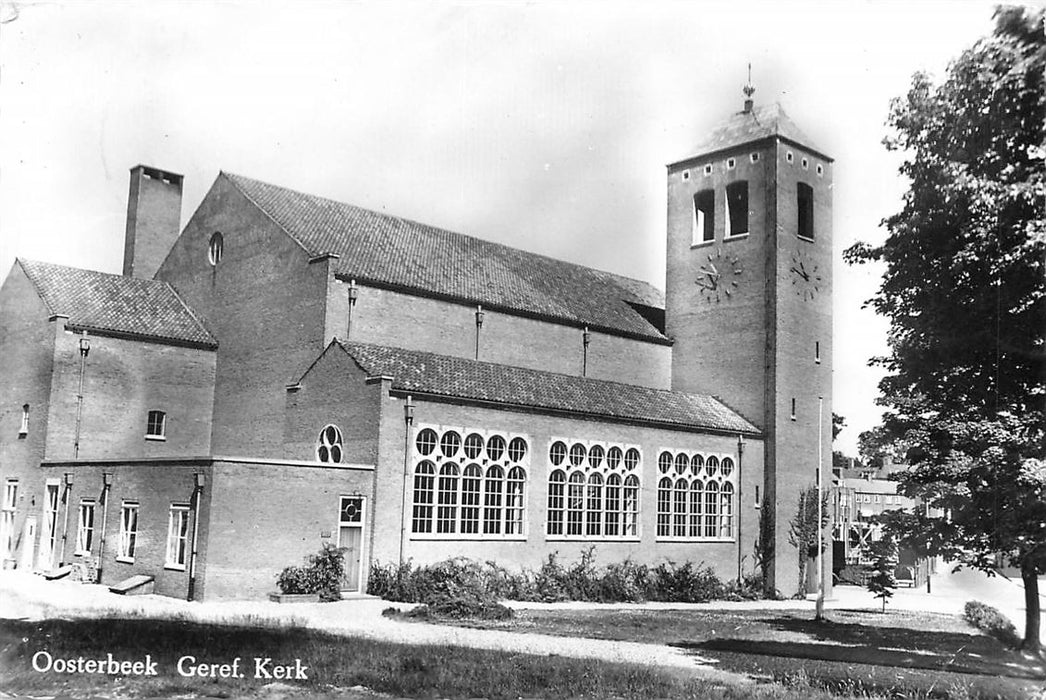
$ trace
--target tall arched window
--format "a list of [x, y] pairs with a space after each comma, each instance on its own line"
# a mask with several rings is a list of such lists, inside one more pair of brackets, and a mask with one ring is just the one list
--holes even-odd
[[603, 483], [603, 478], [599, 473], [589, 474], [588, 481], [586, 511], [586, 535], [591, 536], [598, 536], [602, 534], [602, 527], [603, 505], [602, 499]]
[[583, 472], [575, 471], [570, 474], [567, 490], [567, 522], [566, 535], [580, 536], [583, 531], [583, 522], [585, 478]]
[[426, 460], [418, 464], [415, 470], [414, 483], [414, 503], [412, 523], [412, 531], [416, 533], [431, 533], [433, 528], [433, 506], [435, 471], [434, 465]]
[[479, 529], [481, 496], [482, 486], [482, 470], [477, 464], [470, 464], [465, 469], [462, 481], [461, 514], [461, 534], [479, 534]]
[[556, 469], [550, 475], [549, 480], [547, 510], [547, 534], [555, 536], [564, 534], [564, 489], [566, 477], [564, 471]]
[[720, 526], [719, 537], [728, 538], [733, 536], [733, 485], [729, 482], [722, 484], [722, 489], [720, 493]]
[[673, 492], [673, 508], [672, 535], [676, 537], [685, 537], [687, 529], [688, 499], [689, 491], [687, 479], [681, 478], [676, 480]]
[[620, 527], [621, 507], [621, 489], [622, 481], [620, 475], [613, 473], [608, 476], [606, 483], [605, 510], [605, 535], [609, 537], [618, 537], [621, 533]]
[[661, 539], [717, 540], [733, 537], [733, 514], [736, 508], [733, 500], [736, 492], [734, 462], [730, 457], [705, 456], [695, 453], [687, 453], [663, 450], [659, 458], [659, 469], [664, 475], [659, 483], [658, 496], [657, 536]]
[[504, 472], [498, 465], [488, 467], [484, 481], [484, 515], [483, 528], [484, 534], [500, 534], [502, 530], [502, 496], [504, 484]]
[[719, 487], [716, 481], [709, 480], [706, 485], [705, 500], [705, 511], [704, 515], [705, 519], [705, 537], [716, 537], [718, 533]]
[[[519, 467], [514, 467], [509, 470], [506, 483], [505, 531], [505, 535], [518, 535], [524, 533], [524, 496], [525, 472]], [[515, 440], [510, 445], [510, 452], [512, 446]]]
[[691, 483], [690, 498], [690, 517], [688, 533], [689, 537], [694, 538], [698, 538], [702, 536], [702, 509], [704, 493], [704, 487], [703, 483], [700, 479], [696, 479]]
[[436, 532], [441, 533], [454, 533], [457, 529], [458, 503], [457, 505], [458, 491], [459, 470], [456, 464], [449, 462], [440, 466], [437, 494], [437, 521]]
[[622, 512], [623, 520], [623, 536], [628, 537], [638, 537], [639, 499], [640, 483], [638, 478], [634, 475], [627, 475], [624, 481], [623, 498], [623, 508]]
[[671, 536], [672, 483], [672, 479], [665, 477], [659, 480], [657, 496], [657, 535], [663, 537]]

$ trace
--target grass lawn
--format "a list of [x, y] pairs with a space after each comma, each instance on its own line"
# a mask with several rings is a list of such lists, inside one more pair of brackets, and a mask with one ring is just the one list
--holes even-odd
[[[837, 696], [808, 686], [718, 686], [688, 672], [551, 656], [528, 655], [446, 646], [410, 646], [338, 636], [291, 625], [280, 627], [241, 627], [174, 620], [132, 619], [94, 619], [90, 620], [0, 621], [0, 691], [21, 696], [102, 697], [302, 697], [374, 698], [378, 694], [415, 698], [696, 698], [792, 700], [830, 700]], [[156, 665], [156, 676], [111, 675], [88, 672], [66, 673], [34, 671], [32, 657], [46, 651], [54, 659], [105, 659], [110, 652], [117, 661], [150, 658]], [[245, 678], [184, 678], [176, 671], [180, 657], [192, 654], [198, 661], [230, 665], [238, 656]], [[254, 677], [254, 657], [271, 657], [275, 663], [301, 661], [307, 668], [307, 679], [285, 681]]]
[[875, 612], [838, 610], [828, 611], [826, 622], [815, 623], [810, 611], [695, 611], [523, 610], [511, 621], [496, 623], [463, 623], [473, 626], [558, 635], [634, 641], [676, 646], [717, 660], [722, 668], [741, 672], [785, 684], [810, 685], [845, 694], [897, 697], [1014, 698], [1036, 697], [1042, 692], [1046, 670], [966, 624], [960, 617], [930, 613], [899, 611]]

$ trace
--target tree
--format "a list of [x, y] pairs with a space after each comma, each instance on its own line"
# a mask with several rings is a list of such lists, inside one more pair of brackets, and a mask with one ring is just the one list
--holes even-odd
[[888, 532], [870, 546], [871, 564], [867, 566], [867, 570], [870, 575], [866, 582], [866, 587], [877, 598], [882, 599], [882, 612], [885, 613], [885, 606], [888, 599], [892, 596], [897, 584], [895, 576], [895, 571], [898, 561], [897, 544]]
[[888, 407], [880, 439], [904, 442], [911, 467], [902, 477], [901, 491], [946, 511], [949, 517], [935, 519], [919, 512], [892, 523], [907, 544], [991, 573], [998, 554], [1022, 571], [1027, 612], [1023, 648], [1041, 654], [1037, 576], [1046, 572], [1046, 465], [1044, 450], [1044, 402], [1046, 398], [1046, 286], [1043, 282], [1046, 259], [1046, 160], [1044, 74], [1046, 55], [1042, 10], [1012, 7], [997, 9], [995, 30], [952, 62], [940, 85], [917, 73], [907, 96], [892, 102], [886, 147], [903, 155], [900, 171], [910, 183], [900, 212], [883, 220], [888, 235], [880, 245], [857, 244], [846, 251], [848, 263], [875, 261], [886, 264], [882, 284], [869, 304], [890, 319], [889, 356], [877, 360], [889, 372], [880, 384], [880, 403]]
[[842, 431], [846, 424], [845, 418], [833, 412], [832, 415], [832, 440], [834, 441]]
[[[810, 487], [799, 493], [798, 508], [790, 523], [789, 530], [789, 543], [798, 550], [799, 587], [797, 597], [805, 597], [807, 593], [807, 576], [806, 572], [808, 560], [816, 556], [818, 544], [817, 509], [817, 487]], [[820, 530], [824, 530], [829, 518], [827, 491], [822, 493], [821, 512], [822, 516]], [[823, 540], [820, 548], [825, 549]]]

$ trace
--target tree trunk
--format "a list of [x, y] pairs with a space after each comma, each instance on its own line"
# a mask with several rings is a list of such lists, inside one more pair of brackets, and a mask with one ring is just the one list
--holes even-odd
[[1026, 560], [1022, 565], [1021, 572], [1025, 595], [1026, 615], [1024, 640], [1021, 647], [1025, 651], [1031, 652], [1037, 655], [1042, 655], [1040, 636], [1040, 608], [1038, 590], [1038, 577], [1036, 568], [1031, 562]]

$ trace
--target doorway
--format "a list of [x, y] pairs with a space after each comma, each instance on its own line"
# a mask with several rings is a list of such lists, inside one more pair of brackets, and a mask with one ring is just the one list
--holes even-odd
[[37, 565], [39, 569], [50, 570], [54, 565], [54, 555], [57, 538], [57, 529], [59, 510], [59, 492], [60, 484], [58, 480], [49, 479], [46, 483], [43, 530], [41, 534], [41, 543], [39, 548]]
[[360, 592], [362, 587], [362, 565], [363, 557], [365, 517], [365, 499], [361, 496], [341, 496], [340, 501], [338, 539], [338, 546], [345, 549], [342, 588], [343, 592]]

